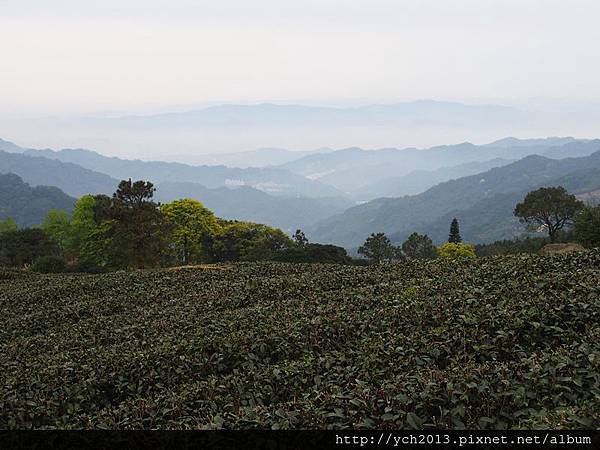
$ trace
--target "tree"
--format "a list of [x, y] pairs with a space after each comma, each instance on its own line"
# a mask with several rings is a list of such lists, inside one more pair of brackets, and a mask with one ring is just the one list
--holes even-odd
[[53, 209], [48, 212], [44, 221], [41, 226], [41, 227], [46, 233], [49, 236], [57, 243], [61, 251], [64, 251], [70, 247], [71, 241], [70, 217], [67, 212], [60, 210]]
[[89, 195], [83, 195], [75, 204], [70, 225], [70, 233], [71, 237], [70, 242], [71, 249], [74, 253], [79, 254], [80, 250], [84, 243], [88, 238], [90, 234], [97, 224], [95, 219], [97, 204], [96, 197]]
[[358, 253], [364, 256], [373, 262], [378, 263], [386, 260], [401, 259], [402, 253], [397, 247], [393, 246], [388, 237], [383, 233], [372, 233], [366, 240], [363, 245], [358, 248]]
[[459, 228], [459, 223], [456, 217], [453, 219], [451, 223], [449, 236], [448, 241], [450, 243], [461, 243], [462, 241]]
[[297, 246], [302, 247], [306, 246], [309, 242], [304, 233], [299, 229], [298, 228], [292, 237]]
[[408, 258], [423, 259], [431, 259], [436, 257], [436, 250], [431, 239], [426, 235], [421, 235], [415, 232], [414, 231], [402, 245], [402, 251]]
[[448, 242], [439, 247], [437, 251], [440, 258], [449, 259], [453, 259], [464, 258], [471, 259], [476, 258], [475, 250], [473, 245], [460, 243], [452, 243]]
[[581, 210], [579, 214], [576, 216], [574, 224], [574, 231], [577, 241], [586, 247], [590, 248], [595, 247], [600, 247], [600, 206], [596, 206], [594, 207], [587, 207]]
[[569, 194], [562, 186], [557, 187], [544, 187], [528, 193], [523, 201], [517, 204], [514, 210], [514, 215], [520, 218], [520, 221], [527, 224], [528, 228], [533, 229], [541, 227], [547, 229], [551, 242], [554, 242], [557, 232], [562, 229], [572, 224], [576, 215], [584, 206], [583, 202], [577, 200], [575, 196]]
[[214, 261], [234, 261], [238, 260], [247, 261], [266, 260], [271, 259], [274, 254], [292, 247], [294, 245], [292, 240], [284, 232], [279, 229], [270, 227], [265, 225], [248, 222], [232, 221], [221, 221], [221, 227], [220, 231], [217, 235], [209, 237], [207, 244], [208, 249], [211, 256]]
[[156, 190], [151, 182], [147, 182], [139, 180], [132, 183], [131, 178], [128, 180], [123, 180], [120, 182], [116, 191], [113, 195], [113, 198], [117, 199], [125, 206], [130, 209], [141, 208], [150, 202]]
[[0, 222], [0, 234], [4, 233], [18, 230], [18, 226], [14, 219], [10, 217], [9, 217], [1, 221]]
[[7, 232], [0, 235], [0, 264], [7, 266], [19, 267], [25, 264], [32, 264], [39, 258], [43, 256], [57, 256], [59, 252], [58, 246], [42, 229], [32, 228], [27, 228], [19, 230]]
[[326, 263], [351, 264], [356, 262], [348, 256], [344, 248], [332, 245], [328, 245], [313, 243], [307, 243], [306, 245], [300, 246], [297, 245], [293, 247], [272, 253], [268, 259], [282, 262], [301, 263]]
[[133, 182], [129, 179], [120, 181], [109, 209], [110, 220], [112, 220], [114, 229], [109, 234], [113, 236], [113, 244], [126, 246], [127, 265], [139, 268], [157, 265], [166, 247], [165, 232], [167, 225], [157, 203], [151, 201], [155, 190], [151, 182], [139, 181]]
[[197, 260], [201, 257], [202, 247], [202, 242], [206, 240], [208, 236], [216, 234], [220, 227], [212, 211], [206, 208], [198, 201], [190, 199], [181, 199], [161, 206], [161, 210], [167, 221], [171, 224], [172, 228], [171, 240], [175, 246], [177, 252], [180, 256], [182, 262], [186, 264], [193, 260]]

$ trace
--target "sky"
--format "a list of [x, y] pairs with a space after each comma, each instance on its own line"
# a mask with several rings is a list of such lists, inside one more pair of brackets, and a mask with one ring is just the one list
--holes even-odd
[[448, 100], [489, 101], [500, 99], [549, 98], [600, 102], [600, 29], [597, 25], [600, 3], [596, 0], [253, 0], [105, 0], [101, 2], [65, 0], [0, 0], [0, 113], [4, 115], [85, 114], [168, 110], [172, 108], [225, 102], [283, 101], [330, 102], [339, 99], [386, 99], [390, 101], [428, 98]]

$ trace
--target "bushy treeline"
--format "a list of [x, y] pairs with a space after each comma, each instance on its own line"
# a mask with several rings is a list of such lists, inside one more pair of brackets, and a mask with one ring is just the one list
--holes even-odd
[[112, 197], [104, 195], [86, 195], [77, 200], [72, 214], [58, 210], [50, 211], [40, 228], [18, 230], [12, 221], [0, 223], [0, 265], [17, 267], [33, 265], [34, 270], [45, 272], [61, 272], [69, 270], [94, 271], [136, 268], [149, 268], [214, 262], [272, 260], [291, 262], [322, 262], [353, 263], [343, 248], [330, 245], [310, 244], [298, 229], [294, 240], [279, 229], [256, 223], [225, 220], [217, 217], [197, 200], [183, 199], [160, 205], [152, 199], [155, 189], [151, 182], [122, 180]]
[[475, 251], [477, 255], [482, 257], [487, 256], [516, 254], [523, 253], [533, 254], [538, 252], [546, 245], [552, 243], [578, 243], [587, 248], [595, 248], [600, 247], [600, 205], [596, 206], [582, 206], [573, 218], [571, 226], [567, 229], [557, 230], [553, 236], [541, 237], [529, 237], [498, 241], [488, 244], [475, 245]]
[[473, 245], [463, 243], [460, 231], [458, 219], [454, 218], [451, 223], [448, 241], [438, 247], [435, 246], [431, 238], [426, 234], [422, 235], [416, 232], [412, 233], [400, 246], [394, 246], [389, 238], [383, 233], [373, 233], [366, 239], [363, 245], [358, 248], [358, 253], [362, 255], [368, 260], [375, 263], [380, 263], [386, 261], [402, 261], [416, 259], [433, 259], [438, 257], [451, 259], [460, 258], [475, 258], [476, 256]]
[[528, 193], [522, 202], [516, 205], [514, 213], [529, 231], [546, 231], [547, 237], [527, 237], [498, 241], [487, 244], [470, 245], [462, 243], [458, 219], [454, 218], [451, 223], [448, 241], [439, 247], [435, 247], [431, 239], [426, 235], [414, 233], [400, 246], [394, 246], [388, 237], [383, 233], [372, 233], [357, 252], [372, 262], [413, 259], [429, 259], [437, 257], [449, 258], [464, 257], [468, 258], [526, 253], [531, 254], [539, 252], [545, 245], [553, 243], [578, 243], [587, 248], [600, 247], [600, 205], [587, 205], [560, 187], [544, 187]]

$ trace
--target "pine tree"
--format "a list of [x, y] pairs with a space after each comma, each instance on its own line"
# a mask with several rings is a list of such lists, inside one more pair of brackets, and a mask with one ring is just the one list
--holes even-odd
[[452, 219], [448, 241], [450, 243], [461, 243], [462, 239], [460, 235], [459, 224], [457, 218]]

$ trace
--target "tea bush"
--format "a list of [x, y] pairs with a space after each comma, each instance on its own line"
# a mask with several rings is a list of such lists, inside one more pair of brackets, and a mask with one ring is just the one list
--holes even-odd
[[172, 429], [205, 428], [550, 428], [600, 428], [600, 250], [574, 254], [545, 256], [525, 255], [473, 259], [414, 261], [365, 267], [322, 264], [247, 263], [156, 271], [119, 272], [96, 275], [43, 274], [0, 278], [0, 428], [151, 428]]
[[35, 262], [31, 267], [33, 271], [41, 273], [61, 273], [67, 271], [67, 264], [63, 257], [56, 256], [43, 256], [38, 258]]

